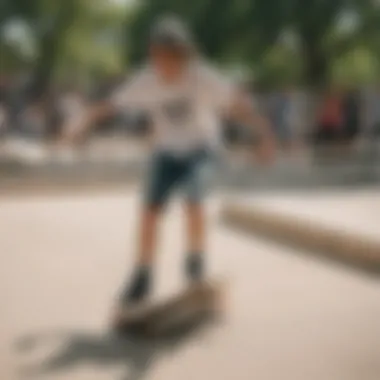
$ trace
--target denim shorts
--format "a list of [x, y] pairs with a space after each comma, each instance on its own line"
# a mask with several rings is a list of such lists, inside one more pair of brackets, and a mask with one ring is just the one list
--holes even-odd
[[157, 152], [153, 154], [151, 160], [144, 191], [145, 197], [144, 202], [147, 207], [161, 207], [165, 206], [170, 197], [178, 190], [181, 190], [187, 201], [192, 204], [197, 204], [202, 202], [207, 188], [207, 181], [212, 160], [211, 155], [207, 150], [198, 150], [183, 156], [179, 156], [166, 152]]

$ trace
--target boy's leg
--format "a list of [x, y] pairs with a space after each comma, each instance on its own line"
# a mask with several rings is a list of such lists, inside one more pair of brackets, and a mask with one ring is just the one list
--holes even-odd
[[137, 266], [143, 266], [150, 267], [153, 263], [156, 244], [157, 234], [157, 230], [159, 219], [161, 212], [161, 207], [147, 207], [143, 209], [139, 229], [137, 259]]
[[194, 281], [201, 280], [205, 274], [205, 266], [206, 234], [206, 215], [204, 201], [207, 184], [207, 178], [210, 173], [209, 171], [208, 158], [206, 157], [195, 162], [189, 171], [185, 183], [185, 189], [187, 201], [185, 210], [186, 214], [187, 230], [188, 239], [187, 244], [186, 273], [189, 280]]
[[186, 206], [187, 232], [188, 239], [187, 246], [186, 273], [189, 279], [193, 281], [202, 280], [204, 273], [204, 258], [206, 233], [205, 212], [201, 203], [196, 203], [188, 202]]
[[141, 221], [140, 222], [136, 265], [131, 282], [128, 283], [122, 294], [121, 302], [126, 304], [143, 300], [150, 293], [152, 278], [152, 270], [156, 246], [156, 238], [160, 215], [170, 195], [175, 188], [181, 174], [179, 169], [175, 162], [163, 155], [156, 155], [152, 164], [145, 191], [145, 197]]
[[140, 301], [149, 294], [151, 287], [152, 267], [155, 250], [157, 229], [159, 220], [160, 213], [159, 209], [147, 207], [143, 209], [142, 216], [139, 227], [138, 245], [137, 252], [137, 258], [132, 279], [132, 281], [127, 284], [122, 294], [122, 303], [128, 303]]

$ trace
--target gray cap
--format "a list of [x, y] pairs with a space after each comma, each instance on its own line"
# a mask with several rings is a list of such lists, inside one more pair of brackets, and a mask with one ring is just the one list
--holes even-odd
[[154, 24], [151, 30], [150, 39], [150, 43], [164, 46], [183, 49], [190, 50], [194, 49], [194, 43], [192, 35], [186, 24], [179, 18], [175, 16], [163, 16], [158, 19]]

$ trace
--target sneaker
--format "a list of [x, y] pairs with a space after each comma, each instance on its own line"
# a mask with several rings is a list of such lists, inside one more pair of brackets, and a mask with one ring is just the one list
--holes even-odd
[[150, 293], [151, 284], [150, 273], [146, 270], [139, 270], [134, 276], [131, 283], [127, 285], [121, 294], [119, 302], [121, 306], [125, 306], [139, 304], [147, 298]]

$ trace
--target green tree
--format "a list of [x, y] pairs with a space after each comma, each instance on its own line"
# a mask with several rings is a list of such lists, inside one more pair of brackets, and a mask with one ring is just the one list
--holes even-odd
[[[0, 36], [0, 46], [4, 46], [4, 29], [13, 23], [17, 20], [27, 26], [35, 41], [36, 49], [33, 61], [30, 61], [33, 79], [32, 83], [37, 93], [42, 92], [48, 87], [52, 74], [64, 36], [70, 25], [76, 13], [78, 2], [74, 0], [57, 0], [53, 1], [43, 0], [30, 1], [26, 0], [3, 0], [1, 7], [1, 17], [0, 21], [2, 28], [2, 32]], [[6, 50], [1, 53], [6, 53]]]
[[189, 2], [181, 2], [174, 0], [147, 0], [137, 8], [131, 23], [125, 26], [130, 38], [128, 54], [133, 62], [140, 61], [146, 48], [147, 34], [152, 21], [160, 14], [171, 11], [186, 19], [198, 37], [201, 47], [210, 57], [222, 60], [232, 56], [253, 65], [258, 65], [266, 61], [265, 57], [277, 46], [281, 46], [280, 37], [290, 31], [296, 36], [297, 46], [293, 57], [302, 61], [304, 82], [314, 86], [323, 85], [330, 78], [332, 61], [346, 55], [349, 51], [379, 32], [380, 19], [379, 14], [379, 6], [377, 0], [225, 0], [193, 0]]
[[[120, 40], [120, 28], [124, 15], [119, 6], [115, 3], [98, 0], [4, 0], [1, 4], [1, 18], [0, 41], [2, 70], [27, 66], [33, 79], [31, 84], [37, 95], [44, 92], [57, 75], [64, 77], [77, 74], [80, 79], [95, 73], [114, 73], [120, 71], [121, 67]], [[27, 57], [17, 48], [7, 41], [5, 31], [16, 24], [27, 31], [28, 37], [33, 46], [33, 54]]]

